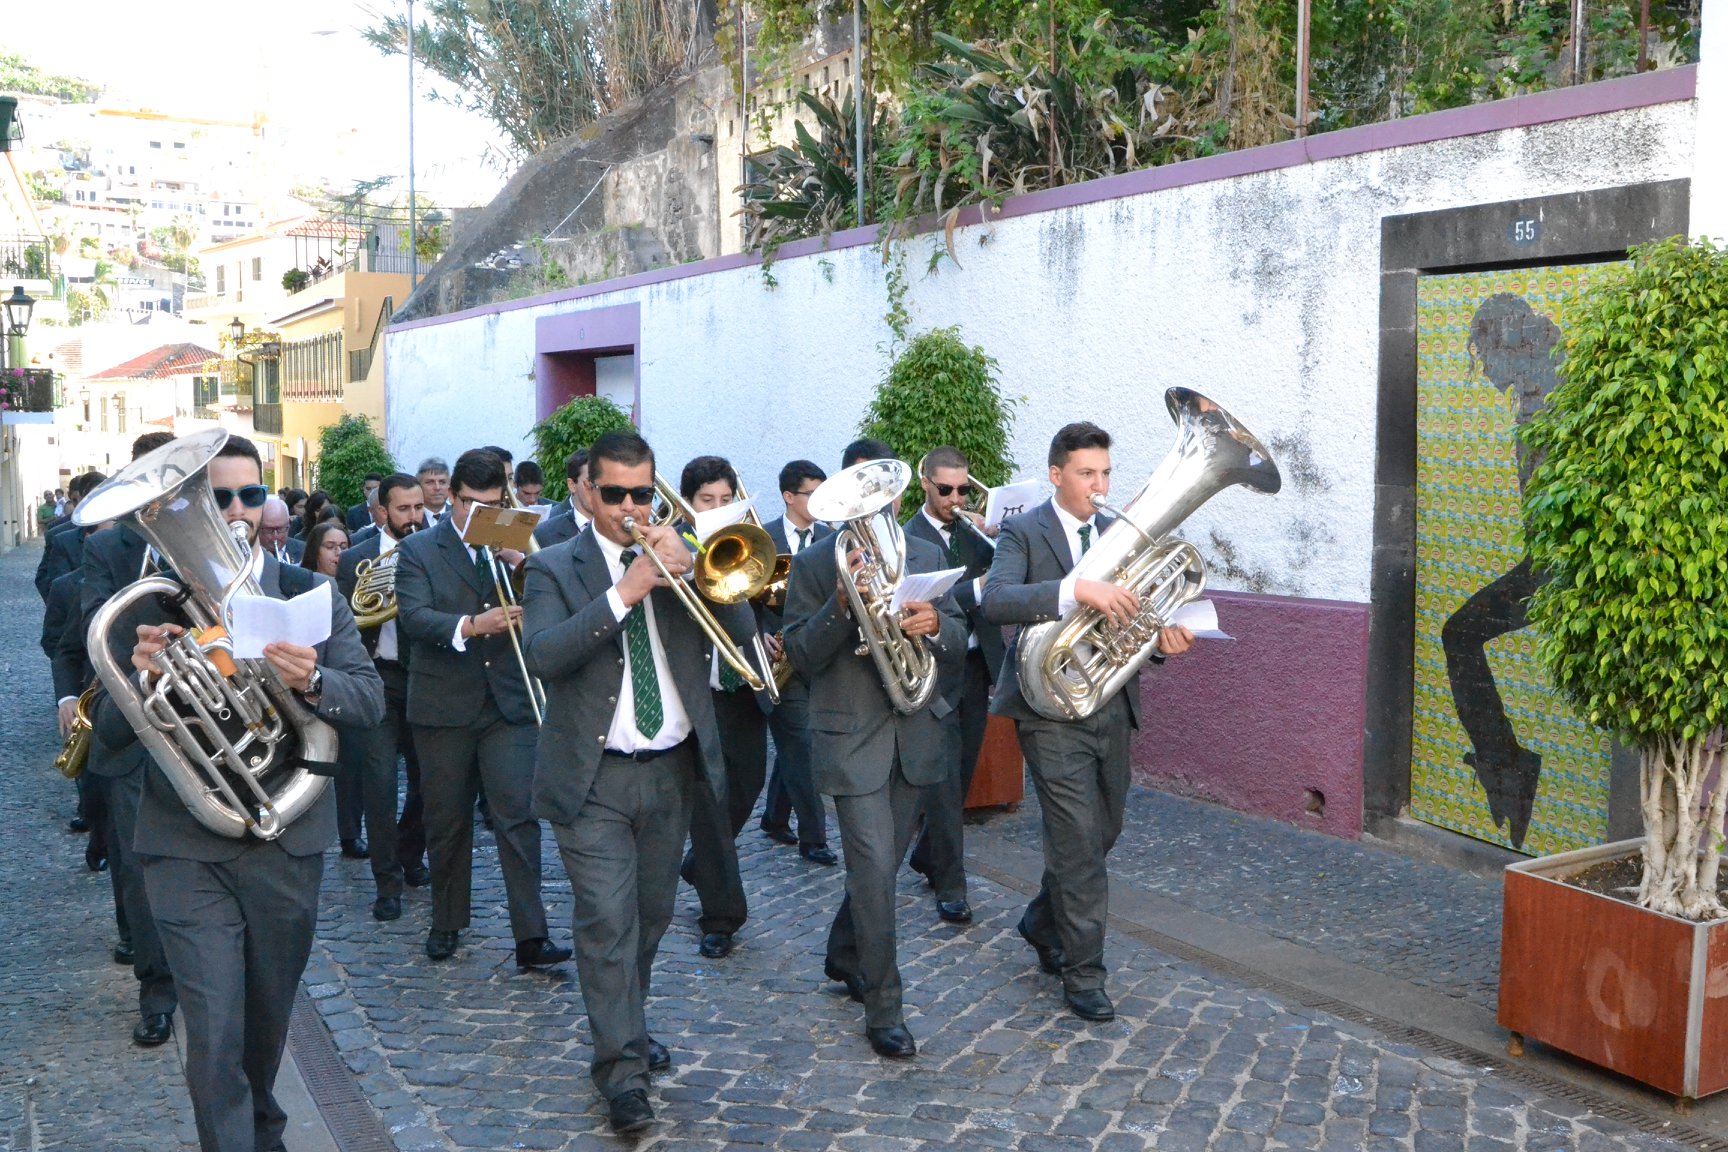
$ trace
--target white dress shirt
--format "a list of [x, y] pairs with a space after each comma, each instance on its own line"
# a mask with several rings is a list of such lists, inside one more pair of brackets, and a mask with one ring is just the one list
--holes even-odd
[[[1092, 527], [1090, 545], [1096, 548], [1100, 534], [1095, 515], [1083, 521], [1075, 518], [1052, 498], [1051, 504], [1066, 535], [1071, 553], [1071, 562], [1077, 565], [1082, 554], [1082, 546], [1079, 530], [1083, 525]], [[1075, 586], [1079, 577], [1071, 572], [1060, 583], [1058, 612], [1065, 615], [1076, 607]]]
[[[938, 532], [938, 538], [947, 541], [953, 539], [953, 532], [959, 531], [958, 526], [945, 524], [932, 515], [927, 504], [920, 506], [920, 514]], [[972, 580], [974, 601], [981, 602], [985, 580], [985, 576], [980, 575]], [[978, 638], [968, 622], [968, 651], [979, 647]], [[951, 560], [951, 545], [944, 557], [944, 566]]]
[[[396, 620], [393, 618], [380, 626], [375, 651], [376, 658], [393, 661], [399, 660], [399, 651]], [[380, 545], [378, 559], [378, 563], [397, 546], [398, 541], [385, 529], [380, 529], [379, 534]]]
[[[465, 615], [459, 619], [452, 639], [452, 648], [459, 653], [466, 653], [466, 639], [463, 635], [463, 626], [473, 618]], [[464, 545], [465, 549], [469, 555], [469, 562], [478, 566], [484, 550], [478, 546]]]
[[[808, 527], [800, 529], [788, 517], [782, 522], [788, 545], [788, 554], [795, 557], [814, 540], [815, 532], [820, 522], [812, 521]], [[801, 541], [799, 537], [800, 532], [806, 533], [805, 538]]]
[[[657, 627], [652, 596], [642, 601], [662, 704], [663, 720], [659, 731], [650, 739], [637, 729], [632, 684], [632, 662], [627, 641], [621, 634], [620, 641], [624, 656], [624, 666], [617, 704], [605, 744], [606, 750], [627, 753], [670, 749], [690, 735], [693, 726], [675, 685]], [[614, 585], [624, 577], [623, 546], [596, 532], [595, 538], [607, 563]], [[605, 594], [616, 618], [622, 624], [630, 611], [615, 586]]]

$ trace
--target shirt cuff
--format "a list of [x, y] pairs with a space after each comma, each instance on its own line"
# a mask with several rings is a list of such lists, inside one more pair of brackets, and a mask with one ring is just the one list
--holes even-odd
[[629, 610], [614, 586], [608, 589], [606, 595], [607, 601], [611, 608], [617, 622], [622, 623], [627, 617]]
[[1071, 573], [1060, 582], [1059, 591], [1058, 616], [1065, 616], [1077, 606], [1075, 590], [1079, 577]]
[[80, 698], [75, 695], [69, 695], [60, 698], [57, 702], [57, 707], [65, 704], [68, 702], [75, 702]]
[[459, 620], [452, 638], [452, 648], [459, 653], [466, 653], [466, 643], [463, 633], [463, 625], [472, 618], [463, 615]]
[[981, 575], [972, 580], [972, 590], [975, 603], [981, 603], [984, 596], [985, 576]]

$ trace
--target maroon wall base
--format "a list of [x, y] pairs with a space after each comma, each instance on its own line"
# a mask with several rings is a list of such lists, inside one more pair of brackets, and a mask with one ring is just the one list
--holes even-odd
[[[1219, 592], [1208, 595], [1217, 605], [1221, 629], [1237, 639], [1229, 641], [1197, 641], [1192, 652], [1149, 670], [1143, 678], [1142, 721], [1132, 752], [1136, 781], [1150, 786], [1353, 839], [1361, 835], [1363, 816], [1363, 753], [1369, 605], [1363, 604]], [[1309, 810], [1323, 797], [1319, 812]]]

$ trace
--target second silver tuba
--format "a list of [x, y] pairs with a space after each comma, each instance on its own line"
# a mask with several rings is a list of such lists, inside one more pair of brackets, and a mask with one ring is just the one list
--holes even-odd
[[[161, 554], [163, 566], [174, 574], [145, 577], [120, 590], [99, 609], [89, 625], [88, 652], [102, 683], [195, 819], [216, 835], [274, 839], [316, 803], [328, 780], [307, 767], [334, 763], [338, 735], [299, 700], [264, 659], [235, 659], [227, 630], [232, 600], [240, 594], [259, 595], [264, 554], [249, 547], [245, 525], [228, 526], [212, 495], [207, 468], [229, 436], [224, 429], [213, 429], [176, 439], [125, 467], [81, 501], [73, 519], [82, 526], [116, 519], [129, 523]], [[146, 691], [110, 651], [109, 632], [134, 603], [156, 595], [179, 604], [192, 625], [153, 659], [158, 677]]]
[[1242, 485], [1270, 495], [1282, 487], [1279, 469], [1262, 443], [1223, 408], [1191, 389], [1176, 387], [1166, 391], [1165, 404], [1178, 430], [1177, 442], [1136, 496], [1118, 512], [1096, 496], [1093, 505], [1119, 518], [1072, 570], [1071, 576], [1115, 584], [1137, 595], [1140, 605], [1136, 618], [1117, 628], [1095, 609], [1079, 605], [1061, 619], [1028, 626], [1019, 636], [1017, 669], [1022, 694], [1030, 707], [1047, 718], [1069, 722], [1095, 714], [1143, 665], [1172, 612], [1204, 593], [1206, 565], [1194, 546], [1169, 536], [1196, 508], [1227, 487]]
[[[857, 655], [871, 655], [893, 708], [901, 714], [912, 714], [927, 704], [938, 683], [935, 656], [926, 642], [906, 636], [891, 609], [894, 592], [904, 574], [905, 550], [903, 532], [893, 513], [893, 502], [909, 484], [912, 470], [898, 459], [861, 462], [828, 478], [811, 495], [808, 508], [813, 518], [842, 525], [834, 536], [837, 566], [853, 618], [858, 623], [862, 643]], [[849, 553], [862, 549], [865, 564], [852, 579], [847, 579]]]

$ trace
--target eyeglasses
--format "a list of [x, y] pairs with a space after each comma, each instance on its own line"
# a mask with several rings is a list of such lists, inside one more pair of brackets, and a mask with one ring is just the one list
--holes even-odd
[[973, 484], [969, 483], [958, 485], [945, 484], [930, 482], [938, 496], [945, 498], [957, 492], [961, 497], [970, 497], [977, 489]]
[[237, 495], [244, 508], [253, 509], [263, 507], [270, 494], [269, 490], [264, 484], [245, 486], [235, 489], [217, 487], [212, 489], [212, 494], [219, 509], [226, 509]]
[[789, 496], [803, 498], [807, 498], [813, 495], [817, 489], [813, 488], [811, 489], [785, 493], [784, 495]]
[[627, 497], [636, 505], [647, 506], [653, 502], [657, 490], [652, 486], [629, 487], [614, 485], [599, 485], [595, 487], [603, 503], [612, 506], [622, 505]]

